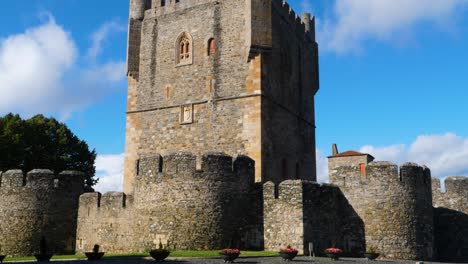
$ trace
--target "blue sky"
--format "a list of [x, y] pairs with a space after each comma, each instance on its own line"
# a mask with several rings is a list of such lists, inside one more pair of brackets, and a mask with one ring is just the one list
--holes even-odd
[[[326, 156], [330, 154], [332, 143], [338, 143], [341, 150], [352, 149], [371, 152], [377, 159], [397, 162], [412, 161], [426, 164], [432, 168], [434, 176], [468, 175], [468, 34], [468, 0], [289, 0], [295, 12], [309, 11], [317, 17], [317, 32], [320, 48], [321, 88], [316, 97], [318, 169], [321, 180], [326, 180]], [[40, 112], [61, 119], [81, 138], [85, 139], [99, 154], [98, 167], [102, 190], [120, 188], [121, 168], [125, 139], [126, 82], [125, 73], [126, 41], [126, 26], [128, 14], [128, 0], [29, 0], [4, 2], [0, 11], [0, 114], [11, 112], [20, 113], [26, 117]]]

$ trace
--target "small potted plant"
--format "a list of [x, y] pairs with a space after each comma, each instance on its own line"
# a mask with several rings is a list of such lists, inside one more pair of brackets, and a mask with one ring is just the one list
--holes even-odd
[[103, 252], [99, 252], [100, 248], [101, 247], [97, 244], [95, 245], [94, 246], [92, 252], [85, 252], [85, 254], [88, 260], [91, 261], [95, 261], [99, 260], [103, 257], [105, 253]]
[[225, 263], [233, 263], [235, 259], [237, 259], [238, 258], [240, 254], [240, 250], [238, 249], [233, 248], [229, 248], [227, 249], [223, 249], [219, 254], [223, 259]]
[[298, 254], [298, 250], [292, 247], [290, 246], [292, 245], [289, 245], [285, 248], [281, 248], [279, 253], [282, 258], [286, 261], [290, 261], [294, 259], [297, 255]]
[[158, 262], [162, 262], [163, 261], [170, 255], [170, 251], [168, 249], [164, 248], [162, 243], [160, 239], [159, 243], [159, 247], [158, 249], [154, 249], [149, 252], [151, 257]]
[[2, 255], [2, 247], [0, 244], [0, 263], [3, 263], [3, 261], [6, 257], [6, 255]]
[[41, 240], [40, 243], [40, 253], [34, 255], [38, 262], [49, 262], [53, 255], [53, 254], [48, 251], [47, 242], [44, 236]]
[[332, 248], [328, 248], [325, 250], [325, 254], [333, 260], [338, 260], [341, 255], [343, 251], [341, 249], [334, 247], [330, 247]]
[[378, 253], [376, 248], [374, 246], [370, 246], [367, 250], [365, 254], [364, 254], [367, 259], [370, 260], [374, 260], [380, 256], [380, 253]]

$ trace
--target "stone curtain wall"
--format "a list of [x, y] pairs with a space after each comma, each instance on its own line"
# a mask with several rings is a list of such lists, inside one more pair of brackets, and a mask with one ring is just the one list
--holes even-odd
[[71, 171], [65, 171], [57, 175], [48, 170], [32, 170], [25, 176], [21, 170], [12, 170], [1, 173], [0, 196], [0, 218], [1, 254], [13, 256], [29, 256], [39, 252], [40, 241], [43, 236], [46, 240], [49, 250], [57, 254], [73, 254], [75, 246], [75, 234], [77, 222], [78, 201], [79, 197], [83, 192], [84, 180], [83, 174]]
[[270, 182], [264, 183], [264, 220], [265, 250], [275, 251], [290, 244], [304, 254], [309, 256], [309, 242], [313, 242], [313, 250], [316, 255], [324, 255], [324, 249], [334, 246], [345, 249], [348, 255], [354, 252], [364, 252], [363, 236], [364, 232], [364, 227], [362, 222], [336, 186], [324, 184], [320, 185], [314, 182], [301, 180], [287, 180], [277, 185]]
[[88, 250], [96, 243], [102, 245], [104, 251], [115, 253], [141, 252], [156, 247], [160, 241], [172, 248], [184, 250], [191, 249], [218, 249], [230, 246], [238, 246], [244, 248], [259, 248], [263, 244], [258, 234], [261, 230], [256, 201], [261, 200], [255, 197], [256, 191], [254, 176], [254, 161], [244, 156], [240, 156], [235, 159], [224, 154], [214, 153], [204, 155], [200, 157], [187, 153], [178, 153], [162, 157], [158, 155], [142, 156], [138, 163], [138, 175], [136, 179], [134, 197], [130, 199], [121, 193], [104, 194], [101, 199], [99, 194], [86, 194], [81, 197], [78, 238], [77, 246], [81, 252]]
[[304, 225], [303, 182], [300, 180], [288, 180], [283, 182], [276, 187], [273, 182], [268, 182], [264, 184], [263, 198], [264, 200], [264, 224], [265, 250], [270, 251], [276, 251], [289, 245], [298, 249], [300, 253], [304, 253]]
[[102, 195], [99, 193], [89, 193], [83, 194], [80, 198], [80, 203], [78, 215], [78, 220], [76, 248], [77, 253], [91, 252], [95, 244], [101, 245], [101, 251], [116, 253], [143, 252], [146, 248], [137, 248], [135, 244], [134, 231], [136, 225], [140, 224], [133, 206], [133, 197], [125, 195], [124, 193], [110, 192]]
[[326, 184], [319, 184], [308, 182], [304, 187], [304, 213], [304, 217], [305, 230], [304, 243], [305, 251], [308, 255], [308, 242], [313, 242], [315, 255], [323, 255], [326, 248], [333, 247], [338, 247], [344, 250], [347, 256], [360, 256], [365, 249], [364, 234], [364, 224], [352, 207], [351, 207], [341, 191], [337, 186]]
[[366, 246], [375, 246], [384, 257], [398, 259], [433, 259], [433, 220], [432, 199], [430, 183], [430, 171], [426, 168], [410, 163], [403, 164], [399, 172], [397, 165], [386, 162], [372, 162], [367, 165], [365, 175], [361, 175], [359, 166], [347, 166], [335, 167], [331, 181], [339, 186], [346, 198], [364, 223]]
[[435, 237], [436, 252], [438, 260], [454, 262], [468, 262], [468, 177], [449, 177], [445, 179], [446, 190], [443, 194], [441, 191], [440, 179], [432, 179], [432, 184], [434, 211]]

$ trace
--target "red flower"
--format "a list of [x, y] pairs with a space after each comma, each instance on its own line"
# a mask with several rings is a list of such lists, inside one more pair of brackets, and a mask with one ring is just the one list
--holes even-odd
[[342, 253], [342, 250], [338, 248], [327, 248], [325, 251], [325, 253], [333, 253], [337, 254]]
[[240, 254], [240, 250], [238, 249], [223, 249], [222, 253], [225, 254]]
[[286, 247], [288, 248], [282, 248], [281, 247], [280, 252], [290, 253], [294, 253], [298, 252], [298, 250], [294, 248], [290, 247]]

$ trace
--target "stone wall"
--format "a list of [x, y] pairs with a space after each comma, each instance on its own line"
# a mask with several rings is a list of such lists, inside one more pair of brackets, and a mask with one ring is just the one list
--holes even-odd
[[[262, 150], [264, 174], [269, 175], [265, 180], [272, 181], [277, 184], [288, 179], [316, 180], [315, 153], [315, 106], [314, 97], [319, 88], [318, 71], [318, 47], [313, 38], [309, 35], [303, 22], [285, 1], [269, 1], [271, 5], [271, 46], [269, 50], [263, 52], [264, 58], [262, 68], [262, 126]], [[309, 20], [308, 23], [314, 23]]]
[[432, 179], [432, 184], [434, 211], [435, 238], [436, 253], [440, 261], [463, 262], [468, 262], [468, 177], [449, 177], [445, 179], [445, 192], [441, 193], [441, 184], [439, 179]]
[[290, 245], [298, 249], [300, 253], [309, 254], [309, 243], [313, 243], [313, 250], [316, 255], [323, 255], [326, 248], [333, 246], [343, 248], [347, 254], [360, 253], [364, 252], [364, 243], [363, 239], [364, 229], [363, 224], [338, 188], [332, 185], [320, 185], [313, 182], [301, 180], [288, 180], [276, 185], [270, 181], [264, 184], [264, 216], [265, 250], [275, 251]]
[[110, 192], [102, 195], [99, 193], [89, 193], [83, 194], [80, 198], [80, 204], [78, 214], [78, 226], [76, 230], [76, 253], [91, 252], [95, 244], [99, 244], [104, 252], [124, 253], [135, 252], [142, 252], [144, 248], [138, 249], [133, 242], [135, 239], [134, 227], [139, 221], [133, 207], [133, 197], [125, 195], [124, 193]]
[[163, 158], [157, 154], [143, 156], [139, 159], [136, 178], [134, 196], [130, 199], [121, 193], [111, 193], [103, 195], [101, 199], [99, 194], [86, 194], [81, 197], [80, 204], [77, 248], [81, 252], [91, 249], [93, 244], [101, 244], [105, 251], [114, 253], [141, 252], [155, 247], [160, 241], [177, 249], [219, 249], [230, 245], [245, 248], [260, 248], [263, 242], [255, 239], [261, 231], [258, 210], [256, 192], [254, 173], [254, 161], [244, 156], [240, 156], [234, 159], [230, 156], [217, 153], [206, 154], [200, 157], [187, 153], [169, 154]]
[[[147, 11], [142, 24], [139, 63], [139, 79], [129, 92], [129, 111], [127, 121], [127, 134], [125, 170], [125, 192], [132, 193], [135, 175], [135, 163], [139, 156], [158, 152], [165, 155], [174, 152], [186, 151], [199, 154], [211, 151], [222, 151], [232, 155], [244, 154], [253, 157], [260, 165], [260, 89], [247, 90], [246, 82], [250, 75], [249, 70], [255, 71], [248, 59], [249, 50], [246, 46], [244, 36], [245, 5], [244, 0], [224, 1], [182, 1], [176, 4], [170, 3], [163, 7], [153, 5], [153, 9]], [[176, 40], [184, 31], [192, 37], [193, 63], [178, 67], [175, 62], [176, 50]], [[193, 107], [192, 122], [183, 124], [180, 121], [181, 109], [185, 106]], [[211, 37], [215, 39], [217, 51], [213, 56], [207, 56], [208, 42]]]
[[432, 259], [434, 255], [433, 250], [433, 217], [430, 172], [427, 168], [411, 163], [403, 164], [398, 172], [398, 166], [387, 162], [371, 162], [366, 167], [365, 173], [361, 174], [360, 167], [352, 165], [348, 166], [335, 167], [335, 171], [331, 175], [330, 181], [339, 186], [346, 198], [364, 223], [366, 245], [376, 247], [383, 257], [398, 259]]
[[25, 176], [21, 170], [11, 170], [0, 174], [0, 235], [2, 239], [0, 243], [2, 253], [12, 256], [30, 256], [39, 252], [40, 241], [43, 236], [46, 240], [49, 250], [57, 254], [73, 254], [75, 246], [75, 233], [77, 222], [78, 200], [83, 191], [84, 177], [80, 172], [65, 171], [57, 175], [48, 170], [32, 170]]

